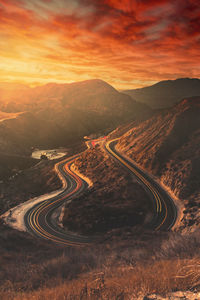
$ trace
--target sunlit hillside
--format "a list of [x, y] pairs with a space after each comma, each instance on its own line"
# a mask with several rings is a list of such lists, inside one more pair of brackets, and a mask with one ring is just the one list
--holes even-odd
[[74, 143], [82, 139], [86, 135], [93, 133], [101, 133], [112, 130], [119, 124], [133, 119], [138, 120], [143, 120], [152, 114], [152, 110], [145, 105], [136, 102], [126, 95], [120, 93], [107, 83], [100, 80], [93, 80], [71, 84], [48, 84], [44, 86], [34, 88], [22, 87], [17, 85], [17, 93], [14, 85], [10, 84], [0, 84], [0, 107], [2, 115], [9, 116], [5, 113], [27, 112], [18, 116], [16, 120], [9, 120], [0, 125], [1, 136], [0, 149], [5, 151], [8, 143], [8, 151], [13, 150], [14, 152], [18, 151], [22, 148], [30, 152], [30, 147], [54, 147], [65, 146], [70, 143]]

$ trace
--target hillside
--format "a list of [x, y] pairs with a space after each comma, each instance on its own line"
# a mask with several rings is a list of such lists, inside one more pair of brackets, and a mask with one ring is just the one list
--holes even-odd
[[181, 79], [162, 81], [157, 83], [151, 86], [143, 88], [129, 90], [125, 90], [124, 93], [130, 96], [141, 103], [145, 103], [151, 107], [158, 109], [172, 106], [184, 98], [196, 96], [200, 96], [200, 79], [192, 78], [179, 78]]
[[0, 123], [0, 153], [19, 154], [30, 155], [32, 147], [53, 147], [59, 143], [59, 139], [66, 134], [62, 128], [57, 125], [53, 122], [40, 119], [32, 113], [27, 112], [19, 114], [16, 118], [7, 119]]
[[107, 83], [100, 80], [91, 80], [82, 82], [70, 84], [49, 84], [40, 87], [30, 88], [22, 86], [22, 90], [17, 84], [17, 90], [10, 88], [10, 84], [4, 85], [0, 83], [0, 93], [1, 97], [0, 106], [1, 111], [8, 113], [25, 112], [15, 120], [5, 120], [0, 126], [0, 151], [14, 150], [14, 144], [17, 151], [22, 147], [54, 147], [65, 146], [83, 138], [83, 136], [93, 133], [99, 133], [113, 129], [118, 125], [129, 120], [143, 120], [152, 115], [152, 110], [145, 105], [135, 102], [128, 96], [120, 93]]
[[[116, 147], [118, 151], [125, 154], [136, 162], [150, 173], [154, 175], [180, 199], [185, 207], [184, 214], [181, 224], [180, 229], [189, 228], [193, 230], [199, 227], [200, 221], [200, 216], [198, 208], [200, 204], [199, 175], [200, 159], [200, 129], [199, 125], [200, 101], [200, 97], [193, 97], [182, 101], [172, 108], [163, 110], [159, 112], [151, 118], [143, 122], [138, 125], [133, 123], [120, 127], [109, 135], [110, 139], [117, 137], [122, 134]], [[94, 183], [94, 189], [85, 195], [66, 205], [64, 220], [64, 225], [68, 228], [86, 234], [114, 229], [119, 227], [140, 225], [145, 223], [148, 213], [153, 210], [148, 204], [148, 198], [142, 190], [140, 186], [132, 181], [123, 169], [118, 166], [97, 147], [82, 154], [80, 158], [76, 160], [75, 165], [79, 171], [90, 178]]]
[[132, 117], [143, 118], [151, 111], [148, 106], [135, 102], [127, 95], [120, 93], [107, 83], [97, 79], [68, 84], [60, 84], [50, 83], [43, 86], [32, 88], [22, 88], [19, 96], [15, 89], [10, 89], [10, 84], [7, 89], [8, 95], [6, 95], [6, 88], [4, 87], [2, 94], [1, 83], [0, 86], [0, 93], [1, 97], [0, 106], [0, 110], [7, 112], [30, 111], [52, 119], [52, 117], [56, 119], [56, 113], [65, 113], [69, 110], [74, 111], [78, 111], [97, 114], [101, 116], [109, 115], [109, 117], [118, 118], [122, 120]]
[[83, 234], [100, 234], [105, 233], [111, 230], [126, 228], [128, 234], [134, 226], [140, 226], [146, 224], [147, 214], [150, 219], [154, 210], [147, 194], [132, 176], [129, 176], [128, 172], [115, 163], [111, 157], [106, 154], [98, 145], [93, 149], [89, 149], [82, 154], [75, 162], [75, 167], [80, 172], [92, 180], [94, 187], [85, 194], [69, 203], [66, 204], [63, 222], [64, 226], [73, 231], [79, 232]]
[[184, 212], [183, 227], [186, 225], [198, 227], [200, 222], [200, 218], [198, 210], [200, 203], [199, 176], [200, 158], [200, 125], [199, 121], [200, 107], [200, 97], [192, 97], [184, 100], [169, 110], [164, 110], [155, 116], [139, 125], [134, 127], [121, 137], [116, 147], [118, 151], [123, 152], [151, 173], [160, 178], [163, 183], [170, 188], [172, 192], [184, 202], [186, 208]]

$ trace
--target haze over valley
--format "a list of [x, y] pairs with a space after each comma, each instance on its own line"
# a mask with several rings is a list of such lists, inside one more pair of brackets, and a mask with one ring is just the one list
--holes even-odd
[[100, 80], [93, 80], [70, 84], [49, 84], [35, 88], [30, 88], [19, 85], [16, 87], [21, 91], [17, 94], [15, 89], [16, 85], [8, 84], [0, 84], [0, 110], [4, 113], [20, 113], [17, 118], [7, 119], [4, 123], [0, 125], [1, 134], [0, 149], [6, 151], [20, 152], [22, 148], [27, 151], [32, 147], [54, 147], [65, 146], [82, 138], [86, 135], [101, 133], [112, 130], [118, 125], [133, 119], [140, 120], [144, 119], [151, 115], [152, 111], [147, 105], [138, 103], [125, 94], [120, 93], [107, 83]]

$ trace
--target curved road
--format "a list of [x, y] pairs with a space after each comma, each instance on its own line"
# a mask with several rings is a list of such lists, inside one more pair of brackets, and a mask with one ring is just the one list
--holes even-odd
[[56, 164], [56, 170], [59, 175], [64, 183], [64, 191], [54, 197], [42, 202], [35, 205], [29, 210], [27, 212], [24, 217], [25, 224], [29, 232], [33, 234], [42, 238], [47, 239], [60, 244], [67, 245], [84, 245], [90, 242], [88, 237], [81, 236], [66, 232], [59, 227], [53, 222], [52, 215], [56, 209], [64, 203], [70, 201], [82, 193], [84, 189], [88, 186], [87, 183], [71, 170], [71, 166], [75, 159], [78, 155], [71, 158]]
[[[39, 237], [50, 240], [59, 244], [73, 246], [77, 245], [79, 246], [88, 244], [92, 240], [87, 237], [74, 234], [63, 230], [54, 223], [52, 216], [55, 210], [65, 202], [71, 201], [71, 200], [79, 195], [87, 188], [88, 184], [75, 173], [71, 170], [71, 166], [79, 154], [68, 159], [56, 164], [56, 170], [64, 184], [64, 190], [56, 196], [35, 205], [29, 210], [27, 212], [24, 217], [25, 224], [29, 232]], [[175, 223], [177, 215], [177, 211], [174, 202], [166, 192], [162, 189], [158, 183], [157, 183], [143, 171], [137, 167], [134, 163], [125, 158], [114, 149], [117, 139], [105, 143], [105, 147], [108, 153], [124, 166], [129, 171], [134, 174], [148, 192], [153, 202], [154, 208], [154, 216], [152, 220], [149, 224], [149, 228], [157, 230], [169, 230]]]
[[115, 150], [114, 146], [117, 142], [118, 138], [106, 143], [105, 148], [109, 154], [113, 156], [117, 160], [130, 172], [134, 174], [143, 186], [150, 196], [153, 202], [154, 210], [154, 216], [152, 220], [148, 225], [149, 228], [156, 230], [170, 230], [175, 223], [177, 216], [177, 210], [173, 200], [165, 190], [155, 181], [146, 173], [143, 171], [131, 161], [130, 161]]

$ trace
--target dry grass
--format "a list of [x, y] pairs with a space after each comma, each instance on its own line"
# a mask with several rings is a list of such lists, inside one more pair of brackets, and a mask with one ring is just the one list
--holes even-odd
[[0, 299], [5, 300], [23, 300], [27, 299], [34, 300], [46, 299], [50, 300], [71, 299], [139, 299], [139, 295], [157, 292], [161, 294], [176, 290], [187, 290], [198, 286], [200, 282], [200, 255], [199, 251], [200, 245], [199, 233], [192, 234], [185, 237], [175, 233], [138, 233], [128, 239], [123, 240], [120, 236], [98, 243], [89, 246], [85, 248], [63, 248], [47, 242], [33, 239], [28, 235], [9, 230], [1, 229], [1, 235], [0, 256], [1, 260], [0, 277]]
[[191, 284], [192, 287], [196, 287], [200, 285], [200, 261], [195, 259], [193, 259], [188, 262], [191, 262], [186, 265], [182, 266], [181, 266], [180, 270], [177, 276], [176, 277], [179, 281], [179, 279], [183, 279], [188, 280]]
[[148, 293], [155, 293], [164, 294], [171, 291], [178, 290], [187, 290], [199, 284], [200, 272], [200, 258], [193, 258], [192, 260], [188, 259], [180, 259], [164, 260], [146, 264], [139, 264], [135, 266], [123, 266], [116, 268], [113, 267], [108, 269], [100, 270], [97, 272], [91, 272], [76, 280], [61, 282], [56, 288], [44, 288], [35, 292], [27, 293], [10, 293], [8, 292], [0, 294], [1, 298], [5, 300], [11, 299], [18, 300], [23, 300], [28, 299], [33, 300], [44, 300], [79, 299], [138, 299]]
[[82, 248], [60, 247], [47, 241], [34, 238], [27, 234], [1, 226], [0, 233], [0, 299], [4, 300], [47, 299], [126, 299], [137, 299], [140, 293], [163, 293], [181, 289], [185, 290], [194, 287], [200, 283], [200, 231], [186, 236], [175, 233], [149, 232], [140, 229], [121, 228], [109, 233], [97, 243]]

